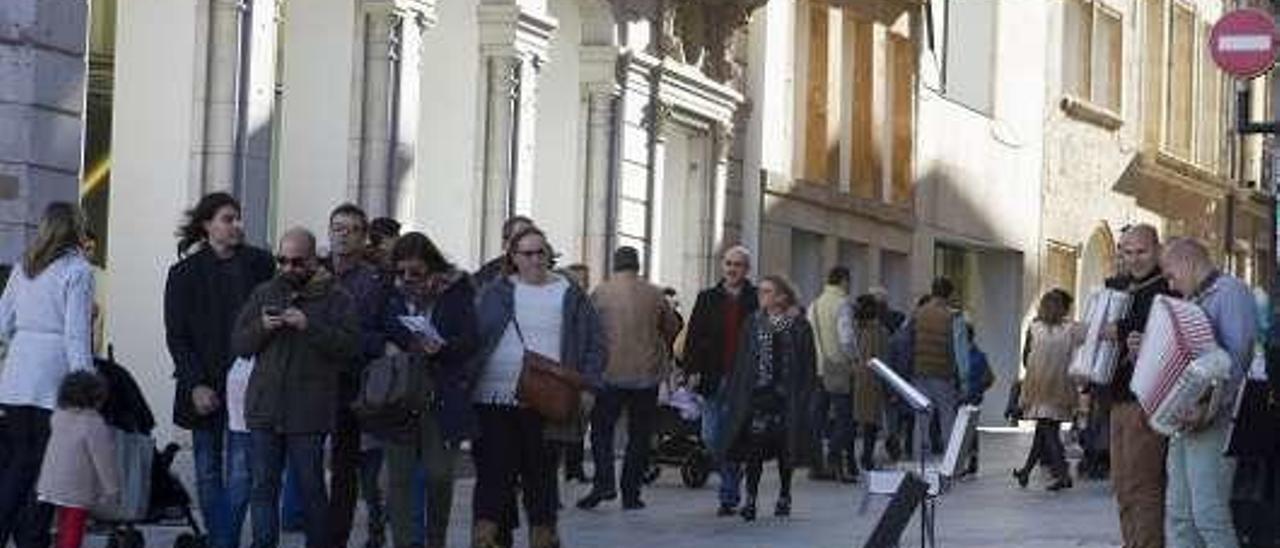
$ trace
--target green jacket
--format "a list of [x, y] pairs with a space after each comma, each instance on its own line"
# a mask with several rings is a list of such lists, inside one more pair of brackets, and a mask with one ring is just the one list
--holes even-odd
[[[354, 301], [326, 270], [320, 269], [301, 291], [295, 291], [284, 281], [277, 277], [257, 287], [241, 310], [232, 337], [232, 351], [235, 356], [257, 356], [257, 361], [246, 390], [245, 401], [245, 421], [251, 430], [266, 430], [284, 434], [325, 433], [333, 431], [339, 403], [339, 375], [360, 357], [360, 325]], [[307, 330], [299, 331], [286, 327], [268, 333], [261, 324], [261, 312], [266, 305], [298, 307], [307, 317]]]

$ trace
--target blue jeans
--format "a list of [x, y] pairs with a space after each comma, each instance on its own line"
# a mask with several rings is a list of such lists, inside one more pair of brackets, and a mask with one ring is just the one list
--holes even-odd
[[231, 517], [224, 464], [226, 460], [225, 425], [219, 425], [213, 428], [192, 430], [193, 452], [197, 493], [204, 524], [208, 534], [212, 548], [229, 548], [233, 547], [230, 526]]
[[282, 527], [288, 531], [298, 531], [302, 529], [303, 518], [302, 497], [299, 491], [298, 479], [293, 467], [287, 464], [283, 473], [282, 502], [280, 507]]
[[1167, 463], [1168, 482], [1166, 494], [1166, 519], [1167, 545], [1171, 548], [1237, 548], [1238, 543], [1232, 520], [1230, 500], [1236, 463], [1234, 458], [1225, 457], [1222, 453], [1226, 439], [1228, 421], [1220, 420], [1213, 426], [1197, 433], [1177, 436], [1169, 439]]
[[234, 548], [238, 546], [246, 516], [249, 510], [252, 482], [252, 436], [247, 432], [229, 432], [227, 440], [227, 461], [226, 494], [228, 502], [228, 521], [229, 547]]
[[282, 434], [256, 429], [252, 434], [254, 464], [251, 499], [253, 522], [253, 548], [276, 548], [279, 540], [280, 496], [282, 475], [287, 461], [297, 477], [303, 510], [303, 525], [307, 548], [323, 548], [328, 544], [328, 499], [325, 482], [324, 463], [325, 434]]
[[[741, 498], [741, 490], [742, 470], [740, 465], [726, 460], [717, 463], [720, 484], [718, 493], [720, 504], [724, 506], [737, 506]], [[706, 399], [702, 415], [702, 437], [705, 446], [713, 446], [720, 435], [726, 435], [722, 430], [723, 421], [721, 403], [717, 398], [711, 396]]]

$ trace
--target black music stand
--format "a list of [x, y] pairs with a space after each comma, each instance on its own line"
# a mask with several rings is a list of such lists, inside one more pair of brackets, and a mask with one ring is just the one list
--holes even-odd
[[[885, 511], [864, 548], [880, 548], [896, 545], [911, 515], [910, 509], [918, 504], [921, 512], [921, 547], [936, 547], [936, 500], [941, 491], [941, 484], [936, 494], [932, 493], [927, 483], [927, 461], [924, 441], [926, 437], [917, 432], [913, 443], [918, 459], [919, 473], [907, 472], [899, 485], [889, 506]], [[917, 424], [927, 424], [934, 404], [921, 391], [904, 379], [878, 358], [872, 358], [868, 365], [915, 413]], [[919, 489], [924, 486], [922, 495]]]

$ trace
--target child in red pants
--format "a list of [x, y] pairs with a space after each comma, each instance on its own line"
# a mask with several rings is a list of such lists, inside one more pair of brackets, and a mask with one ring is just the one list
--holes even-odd
[[120, 493], [114, 434], [97, 411], [107, 398], [107, 385], [97, 374], [89, 371], [77, 371], [66, 376], [59, 390], [58, 408], [51, 417], [51, 431], [37, 487], [40, 500], [57, 506], [57, 548], [80, 548], [89, 514], [94, 510], [110, 508], [118, 503]]

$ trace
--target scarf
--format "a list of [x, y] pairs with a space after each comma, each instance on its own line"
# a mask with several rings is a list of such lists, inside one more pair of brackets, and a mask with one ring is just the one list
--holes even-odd
[[794, 321], [794, 317], [786, 313], [775, 317], [761, 311], [761, 320], [757, 324], [757, 337], [760, 347], [759, 359], [757, 361], [757, 368], [756, 387], [766, 387], [772, 385], [777, 371], [775, 364], [774, 347], [773, 342], [775, 335], [790, 328]]

